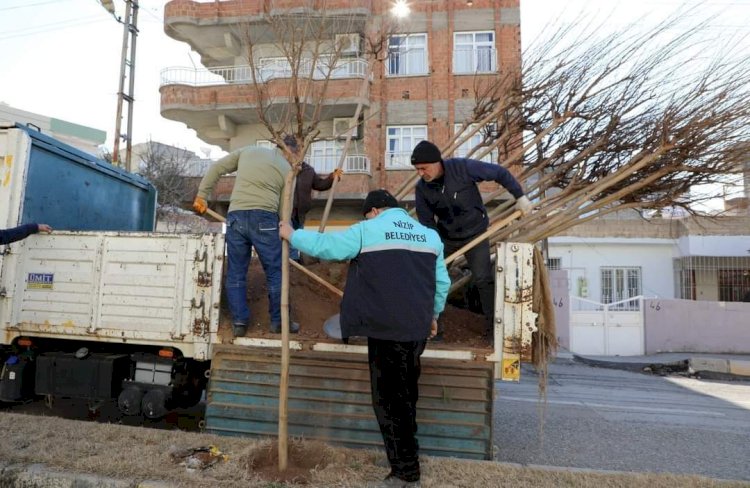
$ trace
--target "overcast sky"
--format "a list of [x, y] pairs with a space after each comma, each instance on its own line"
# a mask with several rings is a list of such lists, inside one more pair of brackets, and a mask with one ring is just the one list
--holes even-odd
[[[16, 108], [66, 120], [107, 131], [107, 146], [111, 148], [114, 129], [123, 30], [121, 25], [101, 7], [98, 0], [0, 0], [0, 100]], [[199, 58], [186, 44], [172, 40], [163, 31], [163, 0], [140, 0], [136, 65], [133, 143], [145, 142], [149, 139], [190, 149], [200, 154], [208, 145], [199, 140], [184, 124], [164, 119], [159, 115], [159, 71], [166, 67], [199, 65]], [[712, 27], [713, 33], [732, 35], [738, 39], [737, 53], [750, 55], [750, 43], [747, 37], [750, 27], [750, 0], [521, 0], [522, 33], [524, 47], [541, 34], [545, 25], [553, 21], [567, 21], [584, 12], [614, 26], [623, 25], [637, 19], [644, 24], [666, 16], [677, 8], [699, 4], [708, 14], [717, 14]], [[113, 0], [120, 15], [124, 12], [125, 0]], [[218, 157], [222, 152], [214, 146], [211, 156]]]

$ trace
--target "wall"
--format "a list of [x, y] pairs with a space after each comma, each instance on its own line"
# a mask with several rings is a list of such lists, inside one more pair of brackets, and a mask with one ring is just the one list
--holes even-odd
[[568, 288], [568, 273], [564, 270], [549, 270], [549, 276], [555, 312], [556, 330], [558, 342], [561, 348], [569, 349], [570, 343], [569, 323], [570, 321], [570, 292]]
[[647, 354], [659, 352], [695, 352], [718, 353], [750, 353], [750, 303], [738, 302], [713, 302], [682, 300], [665, 300], [649, 299], [644, 301], [645, 350]]
[[585, 278], [588, 292], [586, 298], [596, 301], [601, 301], [600, 268], [605, 267], [641, 267], [642, 291], [644, 296], [673, 298], [675, 296], [672, 258], [676, 255], [674, 241], [670, 239], [641, 239], [561, 237], [549, 238], [549, 258], [561, 258], [561, 268], [568, 270], [571, 295], [580, 296], [577, 284], [579, 278]]

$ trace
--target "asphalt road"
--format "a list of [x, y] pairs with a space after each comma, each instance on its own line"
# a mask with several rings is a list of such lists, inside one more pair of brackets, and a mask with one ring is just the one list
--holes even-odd
[[546, 407], [540, 407], [537, 383], [538, 377], [530, 367], [524, 367], [520, 384], [497, 382], [494, 419], [495, 460], [512, 463], [639, 472], [669, 472], [683, 474], [694, 474], [723, 479], [750, 480], [750, 390], [750, 382], [725, 382], [676, 376], [661, 377], [623, 371], [597, 368], [569, 362], [550, 364]]

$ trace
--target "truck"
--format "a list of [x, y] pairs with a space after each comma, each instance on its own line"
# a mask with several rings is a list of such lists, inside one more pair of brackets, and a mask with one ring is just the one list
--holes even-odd
[[[35, 151], [51, 150], [64, 159], [82, 159], [73, 149], [22, 127], [0, 129], [0, 158], [13, 163], [0, 191], [0, 199], [10, 210], [0, 215], [5, 226], [36, 221], [48, 223], [56, 229], [51, 235], [34, 235], [6, 246], [0, 255], [0, 401], [20, 401], [39, 396], [84, 398], [93, 406], [114, 400], [123, 414], [159, 418], [175, 408], [205, 403], [204, 430], [222, 435], [273, 436], [277, 434], [281, 346], [280, 335], [249, 333], [248, 337], [233, 338], [222, 318], [221, 291], [224, 262], [224, 237], [222, 233], [168, 234], [138, 227], [150, 213], [155, 194], [137, 177], [88, 159], [86, 164], [122, 178], [117, 185], [136, 185], [148, 196], [134, 206], [132, 223], [111, 223], [105, 217], [123, 212], [122, 200], [100, 210], [101, 224], [61, 225], [65, 213], [40, 203], [32, 213], [26, 202], [35, 200]], [[491, 460], [493, 447], [492, 426], [496, 379], [518, 381], [521, 361], [529, 360], [535, 315], [531, 307], [533, 272], [531, 244], [503, 243], [497, 246], [495, 346], [469, 347], [458, 344], [429, 345], [423, 356], [418, 413], [420, 450], [426, 454]], [[383, 442], [371, 406], [366, 346], [355, 341], [348, 344], [322, 335], [290, 339], [288, 434], [353, 447], [379, 448]], [[78, 182], [70, 189], [60, 186], [60, 194], [79, 188]], [[84, 164], [68, 160], [56, 164]], [[56, 206], [70, 198], [62, 195]], [[92, 210], [81, 209], [81, 218]]]

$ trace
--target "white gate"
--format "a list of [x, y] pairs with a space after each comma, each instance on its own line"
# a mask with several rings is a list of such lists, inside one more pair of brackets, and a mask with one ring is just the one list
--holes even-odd
[[572, 353], [587, 355], [619, 356], [638, 355], [644, 354], [644, 336], [643, 297], [641, 296], [607, 304], [596, 302], [579, 297], [571, 296], [570, 329], [570, 349]]

